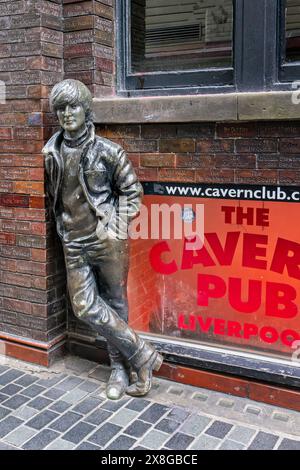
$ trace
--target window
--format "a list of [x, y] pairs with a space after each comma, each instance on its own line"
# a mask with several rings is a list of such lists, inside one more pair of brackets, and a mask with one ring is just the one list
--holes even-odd
[[300, 76], [300, 0], [283, 0], [281, 3], [280, 19], [281, 27], [281, 63], [280, 78], [285, 81], [299, 80]]
[[214, 93], [223, 92], [286, 90], [291, 88], [291, 82], [300, 77], [300, 0], [120, 0], [117, 4], [118, 28], [117, 26], [118, 62], [117, 67], [118, 93], [124, 96]]

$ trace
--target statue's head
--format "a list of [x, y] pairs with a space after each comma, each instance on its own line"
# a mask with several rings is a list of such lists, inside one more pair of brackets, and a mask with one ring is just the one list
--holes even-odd
[[62, 128], [70, 132], [75, 132], [82, 128], [84, 124], [92, 121], [92, 96], [88, 88], [80, 81], [71, 79], [67, 79], [55, 85], [52, 90], [50, 96], [50, 107], [52, 111], [56, 113], [60, 124]]

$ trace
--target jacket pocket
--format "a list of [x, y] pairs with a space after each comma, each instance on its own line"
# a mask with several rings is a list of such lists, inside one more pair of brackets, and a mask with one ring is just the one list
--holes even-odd
[[105, 170], [85, 170], [84, 173], [84, 178], [88, 189], [92, 192], [97, 193], [102, 192], [107, 189], [108, 185], [107, 171]]

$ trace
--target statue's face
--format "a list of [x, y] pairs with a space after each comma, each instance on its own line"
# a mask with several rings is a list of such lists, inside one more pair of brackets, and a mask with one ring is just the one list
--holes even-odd
[[75, 132], [82, 128], [85, 123], [85, 112], [81, 104], [76, 104], [72, 105], [68, 104], [57, 110], [57, 114], [58, 118], [60, 124], [63, 129], [69, 132]]

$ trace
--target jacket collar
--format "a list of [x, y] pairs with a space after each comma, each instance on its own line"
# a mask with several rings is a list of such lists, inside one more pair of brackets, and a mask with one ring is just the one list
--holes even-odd
[[[44, 147], [42, 151], [44, 155], [56, 154], [60, 152], [61, 142], [62, 144], [64, 131], [62, 128], [61, 130], [55, 133], [50, 139]], [[84, 148], [94, 141], [95, 139], [95, 127], [93, 123], [88, 123], [88, 137], [85, 143]]]

